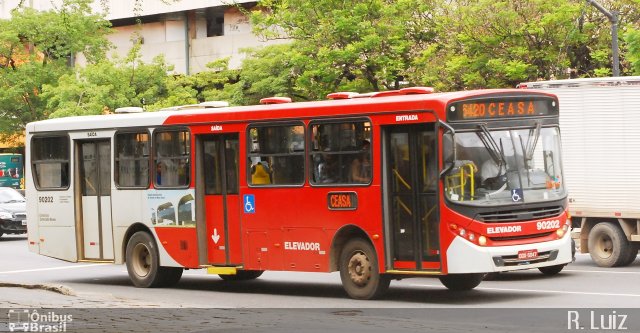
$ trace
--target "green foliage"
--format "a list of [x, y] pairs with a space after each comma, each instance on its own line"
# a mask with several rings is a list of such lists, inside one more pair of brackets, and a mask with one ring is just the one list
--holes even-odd
[[627, 41], [628, 49], [628, 59], [631, 65], [632, 70], [635, 75], [640, 75], [640, 30], [634, 30], [629, 31], [625, 36], [625, 40]]
[[352, 87], [369, 91], [398, 88], [404, 79], [403, 75], [410, 65], [413, 48], [428, 42], [436, 36], [430, 29], [433, 23], [428, 13], [432, 7], [432, 1], [404, 0], [395, 1], [373, 0], [344, 1], [338, 0], [267, 0], [260, 3], [262, 10], [254, 11], [251, 16], [256, 32], [268, 39], [287, 37], [293, 39], [292, 47], [285, 56], [290, 57], [283, 61], [298, 71], [294, 76], [296, 86], [301, 90], [296, 93], [311, 99], [322, 98], [328, 93]]
[[26, 123], [47, 118], [50, 112], [42, 93], [43, 85], [56, 83], [60, 76], [70, 73], [69, 60], [78, 53], [83, 53], [90, 62], [102, 59], [109, 44], [105, 36], [109, 31], [109, 22], [98, 16], [91, 13], [88, 0], [65, 0], [57, 10], [41, 12], [26, 8], [14, 10], [10, 19], [0, 20], [0, 132], [9, 135], [22, 132]]
[[[145, 64], [140, 60], [139, 47], [134, 47], [126, 58], [122, 59], [109, 60], [105, 59], [95, 64], [90, 64], [74, 73], [66, 74], [60, 77], [57, 85], [44, 85], [43, 97], [48, 101], [47, 106], [54, 111], [49, 117], [63, 117], [77, 115], [93, 115], [108, 112], [113, 112], [116, 108], [126, 106], [143, 106], [147, 104], [155, 105], [161, 103], [161, 99], [168, 94], [167, 83], [167, 72], [168, 68], [162, 56], [156, 57], [152, 64]], [[172, 100], [178, 102], [184, 101], [174, 96]], [[183, 92], [176, 89], [176, 96], [181, 93], [184, 98]]]
[[[208, 65], [208, 70], [191, 75], [166, 75], [171, 69], [161, 57], [148, 64], [141, 62], [138, 44], [125, 59], [106, 60], [108, 22], [89, 11], [90, 0], [66, 0], [57, 11], [37, 12], [25, 7], [14, 12], [12, 19], [0, 21], [0, 132], [19, 132], [27, 122], [52, 117], [102, 113], [123, 106], [143, 106], [150, 111], [172, 106], [224, 99], [235, 105], [256, 104], [262, 98], [272, 96], [288, 96], [298, 100], [324, 99], [326, 94], [337, 91], [366, 92], [421, 85], [433, 87], [440, 91], [477, 88], [512, 87], [523, 81], [572, 77], [605, 76], [611, 73], [610, 25], [605, 16], [582, 0], [546, 0], [263, 0], [249, 14], [256, 33], [266, 39], [287, 39], [285, 43], [245, 50], [246, 58], [239, 69], [229, 69], [229, 59], [216, 60]], [[604, 7], [620, 13], [622, 74], [640, 73], [640, 0], [600, 0]], [[77, 53], [83, 53], [90, 63], [86, 67], [73, 70], [68, 67], [68, 60]], [[135, 0], [134, 14], [140, 11], [142, 0]], [[108, 10], [107, 1], [102, 1], [104, 9]]]

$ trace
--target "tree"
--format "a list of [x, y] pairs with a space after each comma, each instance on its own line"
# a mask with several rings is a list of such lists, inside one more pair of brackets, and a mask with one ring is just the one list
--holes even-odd
[[632, 71], [636, 75], [640, 75], [640, 30], [631, 30], [625, 35], [628, 46], [629, 53], [628, 54], [628, 58]]
[[40, 12], [25, 7], [14, 11], [10, 20], [0, 20], [0, 132], [6, 135], [21, 134], [26, 123], [47, 118], [51, 112], [41, 94], [44, 85], [55, 83], [60, 76], [71, 72], [69, 62], [76, 53], [83, 53], [89, 61], [97, 61], [103, 58], [109, 44], [105, 36], [110, 30], [110, 24], [102, 17], [91, 13], [89, 0], [65, 0], [57, 10]]
[[402, 0], [395, 1], [371, 0], [344, 1], [338, 0], [266, 0], [260, 2], [261, 8], [252, 12], [251, 19], [257, 33], [267, 39], [288, 38], [293, 40], [286, 62], [299, 71], [295, 77], [295, 84], [306, 97], [313, 99], [322, 98], [328, 93], [338, 90], [347, 89], [374, 91], [399, 88], [404, 79], [404, 72], [410, 65], [413, 46], [427, 43], [435, 36], [430, 28], [433, 18], [427, 14], [432, 10], [434, 1]]
[[[93, 115], [112, 112], [118, 107], [129, 106], [135, 106], [142, 107], [148, 104], [155, 105], [168, 95], [167, 78], [167, 73], [169, 69], [162, 56], [156, 57], [150, 65], [140, 61], [140, 45], [138, 44], [130, 50], [127, 57], [122, 59], [116, 58], [112, 60], [104, 59], [94, 64], [89, 64], [84, 68], [78, 68], [76, 72], [62, 75], [56, 84], [44, 85], [43, 99], [47, 100], [47, 109], [54, 110], [49, 117], [61, 117], [81, 115]], [[175, 102], [181, 102], [185, 99], [174, 99]], [[190, 95], [185, 98], [190, 101]]]

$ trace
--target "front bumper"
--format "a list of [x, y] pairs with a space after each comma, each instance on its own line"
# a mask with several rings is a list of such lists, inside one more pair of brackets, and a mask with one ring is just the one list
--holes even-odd
[[[566, 236], [557, 240], [539, 243], [509, 246], [484, 247], [473, 244], [466, 240], [458, 236], [454, 240], [447, 250], [447, 263], [448, 273], [452, 274], [459, 273], [479, 273], [502, 272], [535, 268], [566, 264], [572, 262], [571, 243], [571, 237]], [[517, 260], [518, 251], [526, 251], [536, 249], [540, 257], [530, 260]]]
[[27, 232], [27, 225], [23, 224], [23, 220], [21, 219], [13, 219], [11, 220], [0, 220], [0, 232], [1, 232], [5, 234], [22, 234]]

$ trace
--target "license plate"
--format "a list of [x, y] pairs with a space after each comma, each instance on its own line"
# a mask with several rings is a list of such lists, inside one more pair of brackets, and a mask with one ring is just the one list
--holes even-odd
[[22, 220], [21, 222], [23, 226], [26, 226], [27, 224], [27, 220]]
[[521, 260], [527, 260], [534, 259], [538, 257], [538, 253], [537, 249], [533, 249], [529, 250], [523, 250], [518, 252], [518, 259]]

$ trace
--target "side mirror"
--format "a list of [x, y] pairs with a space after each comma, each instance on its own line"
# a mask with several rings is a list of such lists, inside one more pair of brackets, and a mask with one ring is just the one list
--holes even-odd
[[440, 173], [440, 178], [444, 177], [455, 165], [455, 162], [457, 158], [456, 153], [454, 136], [455, 134], [454, 130], [448, 125], [444, 126], [445, 130], [442, 137], [443, 164], [443, 168]]

